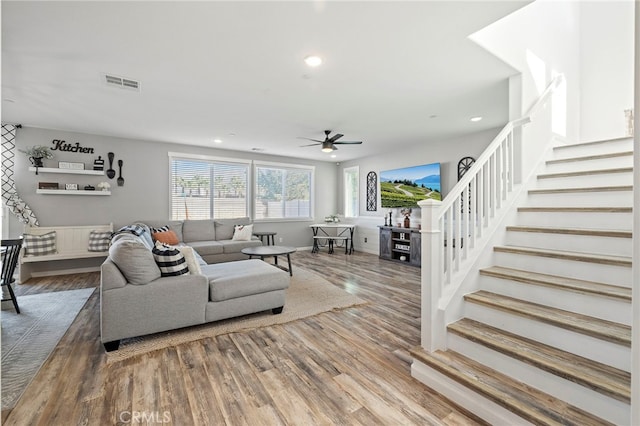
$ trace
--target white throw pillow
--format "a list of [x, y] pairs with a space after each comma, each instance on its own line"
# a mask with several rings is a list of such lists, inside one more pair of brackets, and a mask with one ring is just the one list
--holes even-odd
[[234, 229], [234, 234], [231, 240], [238, 241], [250, 241], [252, 237], [253, 233], [253, 224], [249, 225], [236, 225]]
[[192, 275], [203, 275], [201, 270], [200, 265], [196, 257], [193, 247], [189, 246], [177, 246], [176, 248], [181, 252], [185, 259], [190, 273]]

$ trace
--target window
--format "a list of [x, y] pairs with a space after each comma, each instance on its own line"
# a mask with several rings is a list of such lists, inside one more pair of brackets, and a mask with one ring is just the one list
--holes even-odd
[[313, 215], [311, 207], [312, 187], [314, 167], [284, 165], [265, 163], [256, 163], [255, 169], [256, 183], [254, 211], [255, 219], [277, 219], [298, 218], [311, 219]]
[[344, 168], [344, 213], [345, 217], [357, 217], [359, 214], [359, 168], [357, 167]]
[[170, 181], [171, 191], [170, 195], [171, 211], [172, 220], [227, 218], [243, 217], [248, 216], [248, 179], [249, 163], [243, 163], [203, 156], [190, 156], [170, 153]]

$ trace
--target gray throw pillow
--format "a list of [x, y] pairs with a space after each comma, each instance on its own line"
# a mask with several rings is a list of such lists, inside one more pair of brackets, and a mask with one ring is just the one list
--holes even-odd
[[142, 241], [131, 239], [119, 239], [112, 244], [109, 250], [109, 256], [130, 284], [143, 285], [161, 277], [160, 270], [155, 261], [152, 253]]

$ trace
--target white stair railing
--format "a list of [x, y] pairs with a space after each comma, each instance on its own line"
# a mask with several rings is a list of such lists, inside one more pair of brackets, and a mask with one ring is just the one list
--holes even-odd
[[[419, 202], [422, 212], [422, 346], [429, 351], [446, 348], [446, 310], [473, 264], [483, 252], [486, 241], [499, 221], [498, 212], [513, 196], [515, 180], [522, 177], [522, 158], [516, 158], [516, 152], [521, 153], [526, 150], [517, 149], [515, 145], [519, 128], [532, 121], [532, 117], [547, 100], [564, 79], [560, 74], [551, 83], [523, 118], [509, 122], [494, 139], [442, 202], [434, 200], [426, 200]], [[521, 143], [536, 143], [536, 141], [525, 141], [523, 136]]]

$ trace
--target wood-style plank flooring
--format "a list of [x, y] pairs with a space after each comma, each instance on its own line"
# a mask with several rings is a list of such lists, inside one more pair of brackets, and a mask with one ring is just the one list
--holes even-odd
[[[337, 286], [369, 302], [365, 305], [326, 313], [285, 324], [210, 338], [157, 351], [107, 365], [99, 336], [99, 296], [95, 292], [14, 408], [2, 411], [2, 423], [6, 425], [91, 425], [136, 424], [130, 413], [139, 413], [139, 424], [210, 425], [353, 425], [371, 425], [482, 424], [480, 420], [412, 378], [406, 353], [420, 341], [420, 269], [379, 259], [373, 255], [361, 253], [351, 255], [299, 252], [292, 256], [293, 268], [302, 267], [317, 272]], [[33, 279], [16, 287], [18, 295], [99, 286], [99, 273]]]

